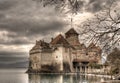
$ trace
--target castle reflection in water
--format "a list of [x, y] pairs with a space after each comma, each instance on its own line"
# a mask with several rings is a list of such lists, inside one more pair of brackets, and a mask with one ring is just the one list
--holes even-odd
[[[47, 75], [42, 74], [44, 75], [34, 74], [29, 74], [29, 83], [96, 83], [101, 82], [99, 81], [103, 78], [101, 77], [89, 76], [81, 75], [83, 76], [77, 75], [57, 75], [53, 74], [55, 75], [51, 74]], [[107, 78], [104, 80], [109, 80]]]

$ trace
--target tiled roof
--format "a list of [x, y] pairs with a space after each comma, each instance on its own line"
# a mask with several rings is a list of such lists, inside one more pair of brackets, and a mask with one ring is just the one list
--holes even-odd
[[98, 51], [101, 51], [101, 49], [98, 45], [97, 47], [93, 42], [88, 46], [88, 50], [90, 50], [94, 49]]
[[31, 50], [44, 49], [49, 49], [50, 48], [48, 43], [45, 42], [41, 40], [40, 41], [36, 41], [36, 44], [35, 45]]
[[69, 45], [69, 44], [65, 38], [60, 34], [50, 42], [51, 45], [55, 45], [60, 44], [65, 45]]
[[75, 28], [71, 28], [70, 30], [65, 33], [66, 35], [71, 34], [75, 34], [80, 35], [73, 29]]

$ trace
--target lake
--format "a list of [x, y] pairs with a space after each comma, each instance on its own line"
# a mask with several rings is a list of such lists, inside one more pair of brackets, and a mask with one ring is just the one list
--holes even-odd
[[106, 83], [120, 83], [120, 81], [115, 81], [111, 82], [109, 78], [100, 77], [96, 76], [90, 76], [81, 75], [73, 74], [75, 75], [70, 75], [64, 74], [66, 75], [51, 74], [41, 74], [43, 75], [37, 74], [28, 74], [24, 72], [28, 69], [0, 69], [0, 83], [101, 83], [102, 79], [103, 80], [109, 81]]

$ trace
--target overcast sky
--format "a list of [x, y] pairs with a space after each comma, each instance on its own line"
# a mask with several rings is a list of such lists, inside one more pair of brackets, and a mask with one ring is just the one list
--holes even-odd
[[[65, 32], [69, 29], [71, 28], [70, 25], [70, 14], [66, 14], [55, 10], [54, 7], [42, 7], [40, 3], [39, 3], [34, 0], [0, 0], [0, 57], [6, 57], [7, 61], [9, 58], [10, 57], [28, 57], [29, 51], [34, 44], [36, 40], [43, 39], [47, 41], [51, 39], [51, 37], [54, 37], [60, 33], [64, 33]], [[74, 17], [73, 21], [73, 25], [77, 30], [77, 25], [81, 25], [79, 24], [87, 19], [92, 17], [95, 13], [100, 11], [104, 6], [104, 5], [108, 5], [110, 0], [81, 0], [81, 11], [75, 16]], [[3, 61], [2, 62], [3, 64]]]

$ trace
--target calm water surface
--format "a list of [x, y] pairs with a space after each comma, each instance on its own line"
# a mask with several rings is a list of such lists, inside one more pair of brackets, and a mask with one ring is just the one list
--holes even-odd
[[120, 81], [115, 82], [115, 81], [113, 82], [109, 82], [111, 81], [107, 78], [99, 77], [92, 76], [88, 76], [72, 75], [55, 75], [51, 74], [47, 75], [31, 74], [29, 75], [25, 73], [23, 73], [27, 70], [25, 69], [0, 69], [0, 83], [102, 83], [99, 81], [103, 80], [103, 79], [108, 81], [108, 83], [120, 83]]

